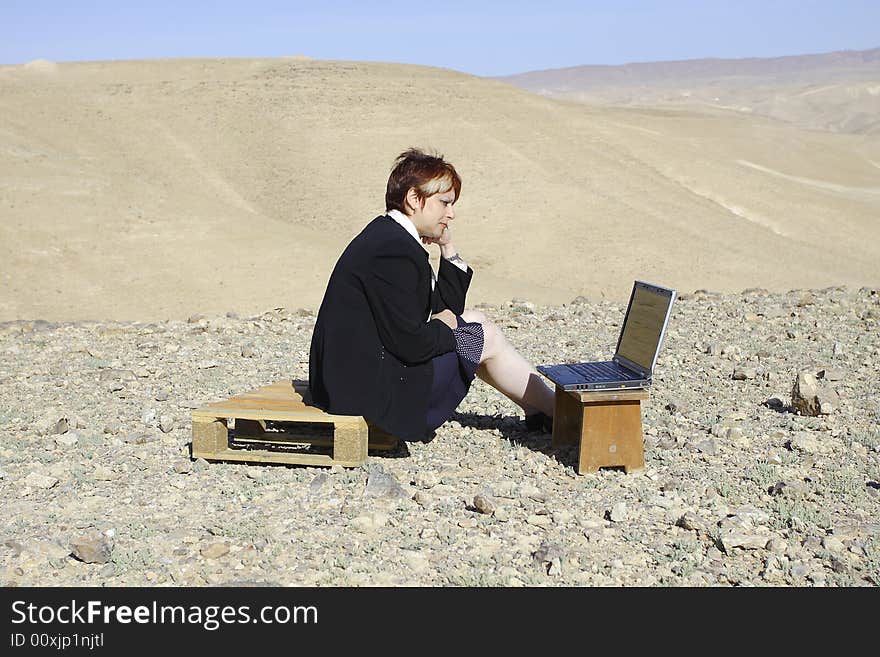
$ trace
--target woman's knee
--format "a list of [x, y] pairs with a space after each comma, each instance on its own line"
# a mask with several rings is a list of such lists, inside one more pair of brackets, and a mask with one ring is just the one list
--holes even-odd
[[484, 344], [481, 358], [481, 362], [496, 355], [501, 352], [506, 344], [506, 341], [500, 327], [488, 319], [482, 311], [468, 309], [464, 311], [461, 316], [464, 321], [480, 323], [482, 327]]
[[484, 342], [483, 352], [481, 362], [496, 355], [502, 351], [506, 345], [506, 341], [500, 328], [492, 322], [488, 320], [482, 323]]
[[467, 322], [475, 322], [483, 324], [488, 321], [484, 313], [480, 311], [468, 309], [463, 311], [461, 315], [462, 319]]

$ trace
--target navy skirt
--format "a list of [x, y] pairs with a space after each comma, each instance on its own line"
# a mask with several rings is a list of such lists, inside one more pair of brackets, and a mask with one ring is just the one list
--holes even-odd
[[483, 350], [484, 340], [482, 325], [476, 322], [466, 322], [457, 315], [458, 328], [453, 329], [456, 339], [456, 351], [443, 354], [433, 358], [433, 379], [426, 424], [428, 433], [432, 432], [449, 419], [466, 395], [475, 376]]

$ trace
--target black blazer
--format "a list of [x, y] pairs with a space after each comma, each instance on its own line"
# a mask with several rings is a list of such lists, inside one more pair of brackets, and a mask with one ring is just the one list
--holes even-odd
[[429, 314], [448, 308], [459, 316], [464, 310], [466, 293], [474, 272], [469, 268], [465, 272], [441, 257], [436, 288], [431, 290], [432, 272], [427, 252], [407, 231], [390, 217], [383, 215], [371, 221], [344, 250], [331, 274], [317, 318], [311, 342], [309, 368], [310, 393], [314, 404], [333, 414], [360, 415], [397, 437], [408, 440], [423, 440], [427, 431], [426, 420], [433, 375], [432, 357], [457, 349], [453, 331], [439, 319], [427, 321]]

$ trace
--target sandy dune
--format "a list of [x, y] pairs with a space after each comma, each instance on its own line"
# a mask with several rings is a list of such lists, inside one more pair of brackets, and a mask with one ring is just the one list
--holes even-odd
[[336, 256], [352, 236], [383, 208], [384, 185], [393, 156], [411, 144], [437, 148], [458, 166], [465, 182], [455, 225], [456, 244], [476, 271], [470, 301], [498, 303], [517, 296], [541, 303], [563, 303], [577, 296], [622, 299], [636, 277], [687, 290], [737, 291], [754, 286], [776, 290], [880, 284], [880, 137], [809, 130], [755, 115], [708, 108], [701, 111], [604, 107], [540, 97], [498, 81], [427, 67], [283, 58], [272, 60], [166, 60], [64, 64], [46, 62], [0, 67], [0, 319], [160, 319], [229, 311], [254, 313], [278, 306], [316, 308]]

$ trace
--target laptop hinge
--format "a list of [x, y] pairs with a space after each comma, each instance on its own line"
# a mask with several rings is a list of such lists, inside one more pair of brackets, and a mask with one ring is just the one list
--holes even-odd
[[636, 373], [645, 379], [650, 379], [651, 372], [641, 366], [619, 355], [615, 355], [612, 359], [612, 361], [623, 367]]

